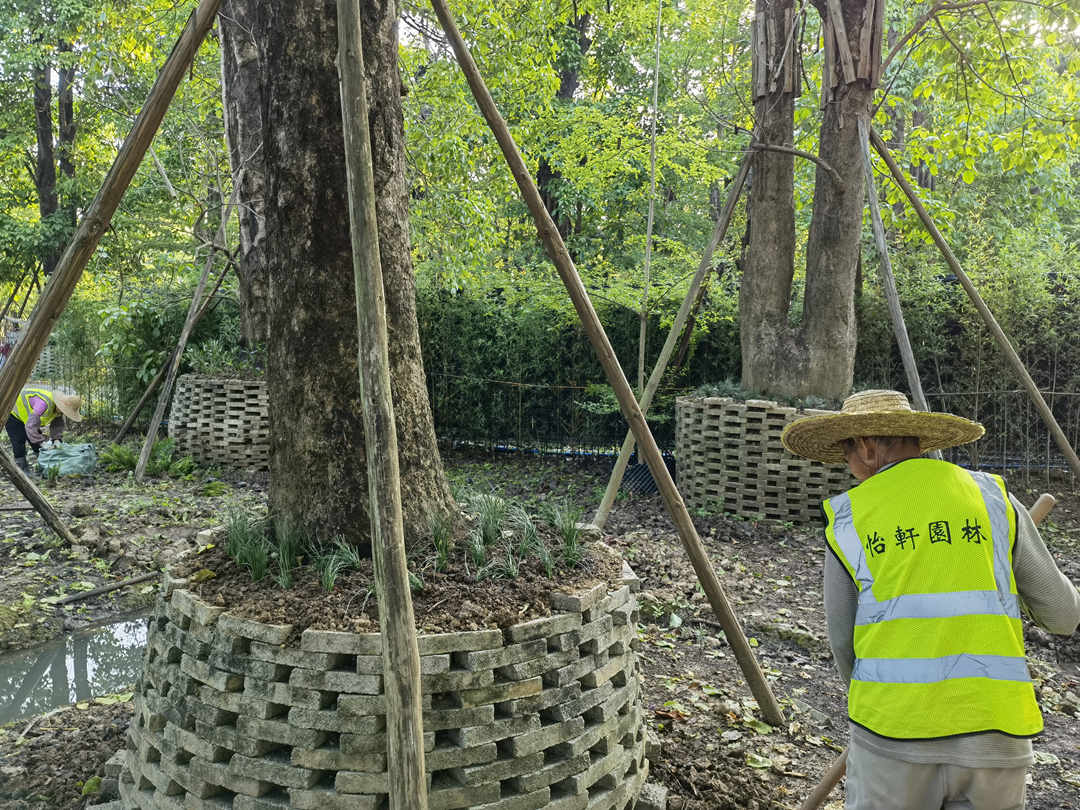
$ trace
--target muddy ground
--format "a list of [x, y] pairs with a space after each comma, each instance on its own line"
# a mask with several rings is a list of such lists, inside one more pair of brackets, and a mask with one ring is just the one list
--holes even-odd
[[[603, 539], [629, 561], [642, 581], [640, 644], [645, 706], [650, 728], [651, 781], [665, 785], [671, 810], [796, 808], [846, 742], [845, 693], [831, 663], [821, 603], [822, 542], [818, 529], [697, 513], [694, 520], [723, 585], [787, 718], [781, 727], [765, 724], [660, 501], [656, 495], [630, 494], [618, 500]], [[43, 490], [80, 537], [78, 548], [62, 548], [33, 512], [0, 510], [0, 649], [28, 646], [74, 628], [147, 608], [155, 593], [144, 583], [59, 607], [54, 600], [169, 564], [186, 565], [200, 546], [199, 531], [223, 523], [232, 509], [265, 510], [265, 481], [199, 470], [190, 480], [156, 479], [140, 486], [124, 473], [98, 473], [91, 479], [61, 479]], [[0, 729], [0, 810], [67, 810], [97, 803], [93, 777], [122, 742], [131, 703], [105, 698]], [[1038, 810], [1080, 807], [1080, 638], [1056, 639], [1027, 626], [1030, 662], [1047, 728], [1035, 744], [1038, 762], [1031, 771], [1028, 807]], [[591, 509], [602, 494], [611, 462], [572, 458], [448, 453], [447, 462], [455, 486], [512, 497], [533, 512], [562, 497]], [[1080, 499], [1056, 485], [1043, 486], [1061, 499], [1042, 530], [1066, 574], [1080, 582]], [[439, 602], [461, 604], [450, 578], [429, 574], [425, 590], [414, 595], [422, 625], [438, 622]], [[454, 612], [477, 624], [503, 621], [485, 606], [506, 602], [505, 581], [493, 580], [470, 595], [475, 610]], [[542, 611], [543, 573], [536, 566], [522, 573], [522, 602]], [[584, 580], [610, 576], [607, 556], [595, 547], [578, 575]], [[369, 619], [350, 602], [328, 612], [340, 626], [363, 627]], [[319, 598], [318, 584], [297, 580], [295, 596], [308, 603]], [[0, 507], [22, 505], [13, 488], [0, 484]], [[842, 807], [842, 790], [835, 790], [827, 807]], [[1014, 487], [1024, 501], [1031, 503], [1038, 493]]]

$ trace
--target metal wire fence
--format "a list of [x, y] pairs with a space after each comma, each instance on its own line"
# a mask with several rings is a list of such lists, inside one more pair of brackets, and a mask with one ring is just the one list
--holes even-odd
[[[593, 454], [616, 453], [626, 433], [626, 423], [618, 412], [599, 407], [583, 385], [531, 383], [489, 379], [441, 373], [428, 373], [428, 388], [437, 434], [443, 442], [480, 448]], [[983, 423], [987, 434], [976, 443], [947, 451], [946, 457], [965, 466], [1002, 472], [1011, 482], [1029, 485], [1064, 481], [1067, 486], [1076, 486], [1075, 476], [1025, 389], [996, 389], [968, 391], [925, 392], [931, 409], [951, 412]], [[121, 423], [144, 388], [134, 368], [97, 365], [76, 367], [47, 348], [34, 371], [33, 380], [83, 396], [83, 414], [91, 421], [113, 424]], [[1046, 390], [1042, 393], [1072, 447], [1080, 446], [1080, 392]], [[674, 447], [673, 396], [685, 394], [684, 390], [665, 391], [667, 405], [653, 408], [648, 419], [661, 449], [670, 453]], [[146, 421], [153, 403], [141, 415]]]
[[[1075, 476], [1064, 455], [1055, 442], [1030, 396], [1025, 389], [1000, 389], [974, 392], [926, 392], [930, 409], [948, 411], [983, 423], [987, 433], [979, 441], [947, 452], [947, 458], [965, 466], [1000, 472], [1011, 481], [1019, 481], [1027, 485], [1065, 480], [1066, 485], [1076, 486]], [[1071, 446], [1075, 449], [1080, 439], [1080, 392], [1042, 391], [1043, 396]]]

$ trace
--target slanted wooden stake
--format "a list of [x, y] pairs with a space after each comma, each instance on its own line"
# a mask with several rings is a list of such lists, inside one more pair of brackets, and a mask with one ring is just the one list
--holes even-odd
[[[214, 22], [221, 0], [202, 0], [191, 16], [153, 86], [148, 99], [135, 121], [97, 195], [86, 212], [62, 256], [32, 314], [25, 333], [0, 371], [0, 413], [9, 413], [48, 340], [78, 281], [139, 165], [199, 45]], [[54, 530], [71, 543], [72, 535], [52, 510], [43, 510], [44, 499], [32, 484], [4, 454], [0, 453], [0, 464]], [[31, 498], [29, 490], [35, 492], [38, 500]]]
[[[846, 772], [846, 763], [849, 749], [846, 745], [829, 766], [822, 778], [797, 810], [816, 810], [825, 800]], [[1048, 493], [1042, 493], [1028, 511], [1034, 523], [1038, 525], [1055, 505], [1056, 499]]]
[[724, 630], [733, 652], [766, 719], [777, 726], [783, 722], [783, 714], [741, 628], [698, 536], [684, 502], [664, 463], [660, 452], [567, 250], [519, 153], [505, 122], [500, 115], [452, 18], [444, 0], [432, 0], [432, 4], [479, 106], [494, 134], [536, 223], [539, 234], [568, 292], [641, 451], [656, 482], [705, 593]]
[[379, 245], [359, 7], [355, 1], [337, 3], [339, 47], [338, 56], [359, 338], [359, 363], [370, 504], [371, 529], [382, 640], [390, 807], [394, 810], [424, 810], [428, 806], [424, 760], [420, 667], [405, 550], [396, 429], [391, 393], [385, 299]]
[[895, 181], [904, 193], [973, 303], [1010, 365], [1019, 377], [1055, 442], [1069, 463], [1074, 475], [1080, 476], [1080, 459], [1072, 447], [1042, 395], [1005, 334], [957, 259], [946, 241], [901, 170], [889, 152], [885, 143], [875, 129], [870, 129], [871, 143], [887, 165]]
[[158, 430], [169, 402], [187, 341], [198, 319], [206, 283], [213, 265], [215, 256], [219, 249], [224, 249], [228, 221], [235, 206], [243, 176], [243, 169], [235, 180], [229, 203], [221, 214], [219, 227], [213, 243], [209, 247], [209, 252], [190, 304], [175, 350], [171, 356], [164, 384], [158, 398], [158, 402], [151, 420], [134, 474], [135, 481], [142, 482], [152, 449], [157, 437]]
[[[750, 153], [743, 160], [736, 177], [729, 188], [723, 211], [717, 222], [712, 238], [704, 254], [675, 320], [672, 325], [659, 357], [642, 394], [639, 406], [643, 415], [647, 412], [669, 362], [671, 356], [696, 301], [705, 279], [712, 266], [712, 255], [724, 236], [733, 214], [734, 208], [750, 168]], [[602, 500], [593, 519], [593, 524], [603, 529], [622, 482], [634, 444], [634, 433], [628, 430]]]

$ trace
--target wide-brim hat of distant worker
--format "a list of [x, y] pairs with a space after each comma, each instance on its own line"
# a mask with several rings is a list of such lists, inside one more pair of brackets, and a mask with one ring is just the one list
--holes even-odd
[[70, 419], [75, 422], [80, 422], [83, 418], [80, 412], [82, 400], [80, 396], [58, 392], [53, 392], [53, 400], [57, 408], [65, 417]]
[[781, 435], [782, 444], [793, 454], [828, 464], [841, 464], [845, 462], [843, 441], [859, 437], [918, 437], [922, 453], [941, 450], [975, 441], [985, 433], [985, 428], [977, 422], [946, 412], [929, 412], [913, 410], [906, 396], [898, 391], [873, 389], [855, 393], [845, 400], [839, 412], [803, 417], [788, 424]]

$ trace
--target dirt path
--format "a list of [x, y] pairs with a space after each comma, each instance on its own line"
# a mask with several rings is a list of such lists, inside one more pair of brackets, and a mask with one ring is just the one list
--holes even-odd
[[[845, 698], [826, 643], [820, 579], [822, 546], [818, 530], [705, 515], [694, 517], [722, 582], [789, 720], [781, 729], [764, 724], [658, 498], [637, 496], [618, 500], [604, 539], [622, 553], [642, 580], [640, 642], [645, 707], [650, 729], [651, 780], [667, 786], [671, 810], [796, 808], [846, 741]], [[136, 574], [198, 546], [197, 531], [222, 521], [230, 508], [257, 508], [263, 500], [262, 485], [233, 480], [225, 493], [206, 495], [206, 481], [161, 482], [148, 488], [133, 487], [123, 475], [95, 477], [93, 482], [61, 482], [46, 493], [81, 532], [82, 551], [52, 547], [33, 513], [0, 513], [5, 540], [0, 550], [0, 611], [15, 611], [17, 618], [0, 626], [0, 645], [18, 646], [73, 625], [131, 610], [153, 597], [139, 590], [89, 601], [66, 614], [48, 606], [49, 595]], [[60, 810], [85, 806], [81, 787], [120, 745], [130, 703], [90, 704], [46, 717], [24, 732], [26, 722], [0, 729], [0, 809]], [[1058, 639], [1026, 627], [1030, 658], [1048, 731], [1036, 742], [1037, 760], [1027, 803], [1034, 810], [1080, 808], [1080, 638]], [[559, 497], [592, 507], [606, 482], [607, 462], [510, 456], [451, 457], [448, 464], [455, 485], [520, 499], [530, 510]], [[1068, 575], [1080, 581], [1080, 502], [1067, 495], [1045, 524], [1044, 535]], [[841, 808], [841, 791], [836, 790], [827, 807]], [[14, 496], [1, 488], [0, 503], [11, 503]], [[1022, 500], [1033, 502], [1036, 493], [1020, 493]]]

